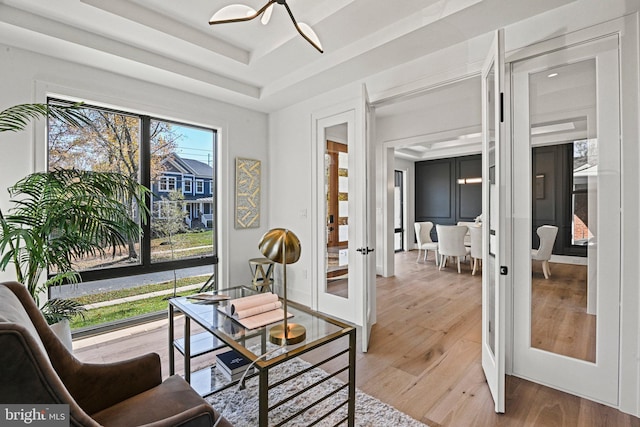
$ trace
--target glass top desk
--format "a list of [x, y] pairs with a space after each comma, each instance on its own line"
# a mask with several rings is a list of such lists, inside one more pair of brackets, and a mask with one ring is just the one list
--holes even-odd
[[[251, 376], [259, 376], [259, 426], [269, 426], [269, 411], [285, 404], [288, 397], [269, 407], [268, 394], [271, 388], [279, 386], [305, 373], [295, 373], [285, 380], [280, 379], [274, 384], [269, 384], [269, 370], [298, 356], [311, 352], [322, 354], [322, 359], [312, 366], [324, 368], [327, 364], [334, 367], [335, 372], [327, 374], [332, 377], [348, 370], [348, 381], [343, 388], [348, 388], [347, 398], [343, 404], [347, 406], [347, 415], [340, 423], [347, 421], [349, 426], [354, 426], [355, 400], [355, 375], [356, 331], [354, 327], [294, 303], [288, 301], [289, 322], [303, 325], [306, 329], [306, 339], [302, 342], [284, 347], [277, 346], [269, 342], [269, 331], [272, 326], [283, 323], [282, 321], [254, 329], [246, 329], [234, 319], [218, 309], [227, 305], [229, 301], [210, 302], [183, 297], [169, 299], [169, 358], [170, 376], [175, 373], [175, 348], [184, 355], [184, 377], [201, 395], [206, 396], [234, 385], [238, 381], [230, 382], [214, 374], [215, 365], [195, 372], [191, 373], [191, 358], [199, 356], [229, 347], [255, 362], [256, 373]], [[211, 292], [207, 294], [223, 294], [233, 299], [256, 294], [256, 290], [246, 287], [234, 287]], [[180, 338], [175, 337], [174, 316], [180, 313], [184, 314], [184, 335]], [[193, 320], [206, 331], [196, 334], [191, 334], [191, 324]], [[346, 359], [344, 366], [335, 367], [337, 362]], [[314, 393], [313, 388], [321, 382], [305, 387]], [[299, 415], [311, 408], [307, 407], [295, 414]], [[316, 404], [325, 399], [319, 395]], [[335, 390], [329, 394], [334, 394], [340, 390]]]

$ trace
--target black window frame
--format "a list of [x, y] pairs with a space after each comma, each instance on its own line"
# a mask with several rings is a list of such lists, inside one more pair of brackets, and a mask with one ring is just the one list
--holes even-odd
[[[160, 261], [151, 262], [151, 219], [148, 215], [142, 227], [142, 234], [140, 244], [140, 262], [134, 265], [130, 265], [81, 271], [79, 272], [82, 282], [89, 282], [93, 281], [183, 269], [200, 266], [213, 265], [215, 273], [219, 261], [218, 254], [218, 237], [220, 233], [216, 231], [218, 208], [217, 198], [218, 194], [218, 170], [219, 166], [218, 141], [218, 129], [200, 126], [173, 120], [121, 110], [93, 105], [85, 102], [82, 107], [96, 109], [111, 113], [137, 117], [140, 119], [140, 154], [139, 183], [151, 190], [151, 159], [150, 126], [152, 120], [160, 121], [176, 125], [204, 130], [212, 132], [212, 164], [213, 172], [211, 189], [212, 193], [214, 234], [212, 241], [212, 255], [206, 255], [176, 260]], [[47, 103], [70, 105], [74, 102], [49, 96]], [[144, 201], [152, 213], [151, 198], [149, 194]], [[49, 160], [49, 142], [47, 138], [47, 168]], [[49, 273], [47, 277], [53, 277]]]

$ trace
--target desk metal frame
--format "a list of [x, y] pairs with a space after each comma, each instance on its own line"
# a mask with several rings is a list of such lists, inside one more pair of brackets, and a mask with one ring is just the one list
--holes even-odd
[[[314, 388], [325, 379], [318, 381], [269, 407], [268, 396], [269, 390], [287, 382], [343, 355], [348, 353], [348, 364], [327, 375], [333, 377], [348, 370], [348, 381], [343, 386], [316, 400], [310, 405], [300, 410], [277, 425], [283, 425], [329, 397], [348, 387], [347, 399], [332, 410], [319, 417], [318, 422], [347, 404], [347, 416], [341, 419], [336, 425], [341, 425], [346, 421], [349, 427], [355, 426], [355, 380], [356, 358], [356, 328], [329, 317], [312, 311], [297, 304], [289, 302], [290, 312], [298, 312], [311, 321], [325, 322], [334, 326], [336, 330], [316, 339], [287, 347], [291, 350], [270, 359], [263, 360], [246, 348], [246, 341], [259, 337], [262, 353], [266, 351], [268, 330], [272, 325], [248, 331], [237, 324], [241, 333], [237, 336], [228, 335], [216, 325], [201, 320], [193, 309], [197, 306], [184, 297], [170, 299], [168, 308], [169, 324], [169, 366], [171, 375], [175, 374], [175, 349], [179, 350], [184, 356], [185, 379], [190, 382], [192, 377], [191, 366], [191, 358], [227, 347], [232, 348], [251, 360], [259, 359], [255, 363], [259, 384], [259, 427], [269, 426], [269, 412], [287, 403], [288, 400]], [[310, 367], [272, 384], [269, 383], [269, 370], [294, 358], [320, 348], [341, 339], [349, 341], [347, 347], [339, 351], [329, 346], [324, 359]], [[191, 324], [192, 319], [207, 331], [203, 334], [211, 334], [211, 345], [205, 336], [206, 346], [191, 345], [199, 339], [202, 343], [202, 334], [191, 335]], [[174, 316], [181, 312], [185, 318], [183, 339], [176, 339], [175, 335]], [[245, 287], [238, 287], [218, 291], [222, 293], [237, 292], [241, 291], [243, 295], [255, 293], [255, 290]], [[215, 389], [200, 391], [202, 395], [207, 396], [232, 386], [238, 382], [230, 382]], [[207, 304], [213, 310], [217, 310], [217, 304]], [[212, 314], [226, 317], [223, 313]], [[209, 376], [212, 368], [208, 368]]]

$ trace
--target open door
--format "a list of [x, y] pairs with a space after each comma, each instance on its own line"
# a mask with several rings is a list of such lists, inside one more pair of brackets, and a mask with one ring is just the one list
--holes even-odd
[[364, 177], [363, 188], [364, 192], [363, 203], [366, 220], [362, 225], [362, 238], [363, 246], [357, 250], [363, 257], [363, 291], [362, 300], [363, 304], [362, 339], [362, 351], [367, 353], [371, 333], [371, 329], [376, 319], [376, 277], [375, 254], [371, 252], [375, 247], [375, 229], [376, 225], [375, 204], [375, 150], [374, 146], [375, 116], [375, 111], [370, 103], [365, 83], [362, 87], [362, 111], [363, 135], [362, 142], [364, 155], [362, 156]]
[[482, 365], [495, 405], [495, 411], [501, 413], [505, 412], [505, 320], [506, 312], [505, 299], [506, 279], [508, 272], [508, 267], [505, 262], [506, 246], [506, 206], [505, 173], [507, 165], [505, 153], [504, 130], [504, 31], [498, 30], [482, 71], [482, 85], [483, 183], [483, 243], [482, 314]]
[[[620, 369], [621, 297], [623, 241], [621, 188], [622, 164], [620, 97], [620, 43], [618, 33], [589, 39], [574, 45], [529, 56], [512, 64], [513, 110], [513, 171], [512, 189], [513, 195], [513, 235], [519, 237], [513, 246], [513, 374], [517, 376], [615, 407], [620, 403]], [[545, 265], [541, 258], [532, 256], [546, 230], [555, 229], [555, 239]]]
[[375, 320], [375, 218], [375, 172], [373, 140], [370, 136], [373, 130], [373, 111], [368, 102], [366, 90], [363, 85], [362, 98], [356, 102], [338, 106], [323, 113], [315, 114], [313, 118], [316, 147], [314, 154], [314, 176], [317, 181], [314, 186], [314, 225], [316, 229], [318, 269], [313, 275], [315, 295], [312, 308], [361, 327], [362, 350], [367, 351], [371, 328]]

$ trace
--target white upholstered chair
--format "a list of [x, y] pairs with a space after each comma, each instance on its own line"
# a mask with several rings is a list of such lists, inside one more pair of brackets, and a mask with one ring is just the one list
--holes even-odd
[[550, 271], [549, 262], [558, 231], [558, 227], [549, 225], [544, 225], [537, 228], [537, 235], [539, 236], [540, 242], [539, 249], [531, 249], [531, 256], [532, 260], [537, 260], [542, 261], [542, 268], [545, 279], [549, 278], [551, 274]]
[[424, 261], [426, 261], [428, 252], [430, 250], [434, 252], [436, 265], [438, 265], [438, 243], [432, 241], [430, 234], [433, 227], [433, 222], [418, 222], [414, 224], [418, 250], [418, 256], [416, 262], [418, 262], [420, 258], [420, 252], [424, 249]]
[[468, 227], [470, 235], [470, 254], [473, 264], [472, 271], [472, 275], [475, 275], [478, 265], [480, 265], [482, 260], [483, 250], [483, 239], [482, 226], [478, 225], [473, 225]]
[[457, 260], [458, 273], [460, 273], [460, 257], [464, 257], [470, 254], [470, 249], [464, 245], [464, 239], [468, 230], [468, 226], [448, 225], [437, 225], [436, 227], [438, 238], [438, 250], [440, 257], [440, 261], [439, 270], [446, 266], [446, 261], [448, 257], [455, 257]]
[[[460, 226], [465, 226], [470, 227], [479, 225], [474, 222], [470, 222], [460, 221], [456, 224]], [[465, 246], [470, 247], [471, 243], [469, 229], [464, 240]]]

